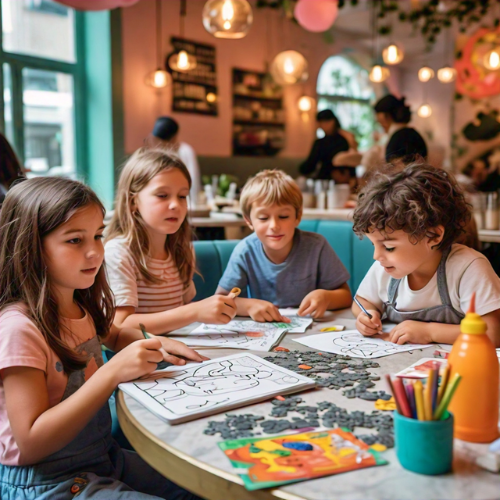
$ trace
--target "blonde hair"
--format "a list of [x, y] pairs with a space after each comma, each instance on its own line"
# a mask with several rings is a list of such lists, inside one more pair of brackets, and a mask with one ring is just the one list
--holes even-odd
[[[161, 283], [160, 279], [149, 272], [146, 263], [146, 259], [149, 254], [150, 244], [145, 224], [139, 212], [133, 210], [134, 197], [148, 184], [151, 179], [161, 172], [175, 168], [179, 169], [188, 181], [189, 187], [191, 189], [191, 177], [185, 165], [174, 152], [164, 149], [158, 149], [140, 148], [132, 154], [121, 171], [115, 202], [115, 210], [109, 226], [106, 241], [119, 237], [124, 237], [129, 246], [131, 255], [139, 271], [146, 281], [154, 283]], [[186, 217], [177, 232], [166, 237], [165, 246], [167, 253], [173, 260], [178, 269], [181, 280], [187, 286], [192, 278], [195, 266], [194, 257], [191, 246], [192, 236], [191, 228]]]
[[244, 216], [249, 219], [252, 206], [256, 202], [262, 205], [267, 206], [275, 204], [280, 205], [290, 204], [295, 209], [297, 218], [300, 218], [302, 214], [303, 202], [302, 194], [297, 184], [291, 177], [281, 170], [263, 170], [247, 181], [241, 193], [240, 200], [240, 206]]

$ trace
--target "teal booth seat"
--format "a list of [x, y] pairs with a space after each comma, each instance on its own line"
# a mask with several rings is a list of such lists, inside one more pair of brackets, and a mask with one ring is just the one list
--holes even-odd
[[[352, 230], [352, 223], [345, 221], [313, 220], [303, 220], [299, 226], [300, 230], [315, 232], [323, 235], [339, 257], [351, 275], [349, 286], [354, 293], [373, 262], [373, 247], [370, 241], [365, 238], [361, 241]], [[240, 240], [216, 240], [214, 241], [198, 241], [194, 243], [198, 271], [200, 275], [196, 274], [194, 280], [197, 292], [195, 300], [201, 300], [214, 294], [234, 248]]]

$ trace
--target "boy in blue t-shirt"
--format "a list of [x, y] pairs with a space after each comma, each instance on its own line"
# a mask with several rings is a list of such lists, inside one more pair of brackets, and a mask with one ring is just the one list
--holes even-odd
[[240, 203], [244, 218], [254, 233], [241, 241], [235, 248], [216, 292], [226, 296], [233, 287], [239, 287], [243, 292], [236, 300], [238, 316], [248, 316], [257, 321], [284, 321], [277, 308], [298, 307], [300, 316], [310, 315], [314, 318], [321, 318], [326, 310], [345, 308], [351, 305], [352, 299], [348, 284], [349, 274], [336, 254], [322, 235], [296, 229], [302, 217], [302, 193], [292, 178], [280, 170], [264, 170], [248, 181], [242, 191]]

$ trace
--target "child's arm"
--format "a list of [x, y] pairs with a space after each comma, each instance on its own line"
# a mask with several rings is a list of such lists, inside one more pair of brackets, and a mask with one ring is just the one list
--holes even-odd
[[382, 328], [381, 313], [374, 304], [358, 295], [355, 296], [365, 308], [372, 316], [371, 319], [363, 312], [355, 302], [353, 302], [351, 310], [356, 319], [356, 327], [359, 332], [366, 336], [371, 336], [380, 333]]
[[[238, 297], [235, 301], [237, 308], [237, 315], [240, 316], [251, 317], [254, 321], [263, 322], [290, 322], [290, 319], [281, 315], [278, 308], [270, 302], [264, 300]], [[229, 294], [229, 292], [220, 286], [217, 287], [216, 294], [225, 296]]]
[[[391, 332], [388, 340], [398, 344], [412, 343], [425, 344], [433, 342], [440, 343], [453, 344], [460, 334], [460, 325], [452, 325], [434, 322], [428, 323], [416, 321], [404, 321], [395, 327]], [[500, 308], [481, 317], [487, 323], [487, 333], [496, 348], [500, 347]]]
[[20, 451], [22, 464], [34, 464], [70, 443], [106, 402], [119, 383], [135, 379], [151, 373], [163, 358], [160, 351], [161, 343], [158, 338], [134, 342], [96, 371], [84, 385], [68, 398], [56, 405], [50, 408], [45, 373], [39, 369], [21, 366], [5, 368], [1, 372], [5, 394], [7, 412], [13, 434]]
[[195, 322], [199, 322], [217, 324], [227, 324], [236, 314], [236, 304], [232, 298], [215, 295], [206, 299], [188, 304], [169, 310], [156, 313], [135, 313], [135, 308], [130, 306], [121, 307], [117, 307], [114, 320], [114, 324], [119, 328], [138, 328], [139, 323], [144, 324], [148, 332], [156, 335], [165, 333], [188, 325]]
[[298, 311], [298, 315], [301, 316], [311, 315], [314, 319], [323, 317], [325, 312], [328, 310], [332, 310], [346, 308], [351, 304], [352, 298], [349, 287], [346, 282], [338, 288], [334, 290], [325, 290], [319, 289], [311, 292], [305, 296], [301, 303]]

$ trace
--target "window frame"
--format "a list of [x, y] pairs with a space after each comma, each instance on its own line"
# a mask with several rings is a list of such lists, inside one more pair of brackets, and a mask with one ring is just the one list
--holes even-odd
[[72, 63], [41, 57], [5, 51], [3, 47], [3, 37], [2, 0], [0, 0], [0, 131], [5, 134], [5, 126], [4, 77], [3, 66], [6, 62], [10, 67], [12, 86], [12, 94], [11, 99], [14, 143], [12, 144], [22, 164], [25, 162], [25, 144], [24, 135], [25, 129], [23, 103], [23, 78], [22, 73], [24, 68], [52, 71], [71, 75], [73, 79], [73, 98], [75, 141], [75, 172], [78, 177], [84, 177], [87, 173], [87, 157], [85, 145], [86, 118], [85, 107], [85, 79], [84, 56], [85, 49], [84, 28], [84, 13], [74, 9], [74, 30], [76, 57], [76, 62]]

